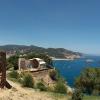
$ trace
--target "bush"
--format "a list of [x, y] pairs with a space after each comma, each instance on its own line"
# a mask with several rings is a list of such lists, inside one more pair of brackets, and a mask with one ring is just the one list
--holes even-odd
[[14, 56], [12, 56], [7, 59], [7, 61], [8, 63], [13, 65], [15, 71], [16, 70], [18, 69], [18, 58], [20, 58], [16, 55]]
[[72, 98], [72, 100], [82, 100], [83, 98], [83, 94], [81, 90], [79, 89], [78, 89], [74, 91]]
[[33, 88], [34, 87], [34, 83], [33, 78], [30, 74], [26, 74], [23, 78], [22, 82], [22, 86], [25, 87]]
[[49, 72], [49, 75], [52, 80], [57, 80], [57, 71], [55, 70], [53, 70]]
[[39, 91], [46, 91], [47, 89], [45, 85], [44, 86], [43, 82], [38, 82], [37, 84], [37, 88], [41, 90]]
[[9, 73], [9, 77], [12, 78], [18, 79], [19, 77], [19, 73], [16, 71], [14, 70]]
[[90, 95], [95, 94], [96, 95], [100, 95], [100, 68], [86, 68], [76, 80], [75, 83], [76, 88], [79, 88], [83, 91], [82, 92]]
[[63, 82], [60, 82], [56, 83], [56, 84], [54, 88], [54, 92], [59, 93], [65, 94], [67, 91], [67, 89], [64, 83]]
[[7, 66], [6, 69], [9, 70], [13, 70], [14, 68], [13, 64], [7, 62]]

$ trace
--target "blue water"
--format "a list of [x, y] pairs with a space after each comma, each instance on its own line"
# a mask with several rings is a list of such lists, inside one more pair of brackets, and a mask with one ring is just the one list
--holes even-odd
[[[71, 61], [61, 60], [55, 60], [54, 59], [53, 64], [56, 68], [57, 69], [58, 69], [62, 77], [64, 77], [64, 78], [70, 86], [74, 86], [74, 84], [75, 78], [79, 76], [83, 69], [85, 69], [87, 67], [99, 67], [100, 69], [100, 57], [98, 56], [86, 56], [86, 57]], [[94, 61], [92, 62], [87, 63], [86, 61], [87, 59], [91, 59]]]

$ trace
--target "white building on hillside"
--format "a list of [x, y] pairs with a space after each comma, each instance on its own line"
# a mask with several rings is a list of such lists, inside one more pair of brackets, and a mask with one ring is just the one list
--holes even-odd
[[37, 70], [45, 69], [46, 67], [46, 62], [43, 60], [39, 58], [36, 58], [27, 60], [24, 58], [19, 58], [19, 70], [26, 70], [30, 69]]

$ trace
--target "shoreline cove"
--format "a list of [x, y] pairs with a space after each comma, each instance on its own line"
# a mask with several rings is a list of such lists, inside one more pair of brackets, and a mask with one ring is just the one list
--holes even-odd
[[[93, 68], [98, 67], [100, 68], [100, 56], [88, 56], [78, 59], [73, 60], [59, 59], [54, 59], [53, 62], [54, 67], [60, 72], [61, 76], [65, 79], [69, 86], [73, 87], [74, 86], [74, 82], [75, 80], [85, 68], [90, 67], [95, 67]], [[87, 59], [91, 59], [94, 61], [92, 62], [87, 62]]]

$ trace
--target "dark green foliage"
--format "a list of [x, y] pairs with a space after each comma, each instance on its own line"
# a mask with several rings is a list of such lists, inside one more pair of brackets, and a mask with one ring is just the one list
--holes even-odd
[[20, 85], [21, 83], [23, 87], [27, 87], [32, 88], [34, 87], [34, 81], [32, 75], [28, 73], [23, 73], [19, 74], [16, 70], [11, 71], [8, 75], [8, 77], [11, 81], [15, 81], [20, 83]]
[[14, 68], [14, 70], [17, 70], [18, 68], [18, 58], [20, 57], [16, 56], [10, 56], [12, 57], [8, 58], [8, 60], [7, 60], [9, 64], [12, 64]]
[[9, 73], [9, 78], [13, 78], [18, 79], [19, 77], [19, 73], [16, 71], [14, 70]]
[[57, 82], [54, 88], [54, 92], [59, 93], [66, 94], [67, 89], [65, 84], [63, 82], [59, 81], [60, 82]]
[[47, 89], [45, 85], [44, 86], [43, 82], [38, 82], [37, 85], [37, 89], [40, 89], [40, 91], [46, 91]]
[[57, 71], [55, 70], [51, 70], [49, 73], [49, 75], [51, 79], [56, 81], [57, 79]]
[[63, 81], [61, 82], [65, 83], [65, 81], [60, 75], [59, 71], [56, 69], [52, 69], [49, 73], [50, 78], [55, 81]]
[[24, 78], [23, 76], [22, 86], [25, 87], [33, 88], [34, 86], [34, 82], [32, 77], [31, 74], [25, 74]]
[[7, 65], [6, 69], [8, 70], [12, 69], [13, 71], [14, 67], [13, 64], [12, 64], [8, 62], [7, 61]]
[[78, 79], [77, 77], [75, 84], [76, 88], [80, 88], [83, 92], [91, 95], [92, 94], [100, 95], [100, 68], [88, 68], [86, 69], [82, 72], [82, 73]]
[[52, 60], [48, 55], [44, 53], [45, 54], [39, 53], [29, 53], [26, 58], [29, 59], [36, 58], [40, 58], [44, 60], [47, 64], [48, 65], [52, 65]]
[[72, 96], [72, 100], [83, 100], [83, 94], [81, 90], [80, 89], [76, 89], [73, 94]]

